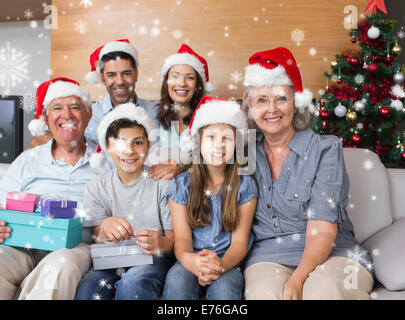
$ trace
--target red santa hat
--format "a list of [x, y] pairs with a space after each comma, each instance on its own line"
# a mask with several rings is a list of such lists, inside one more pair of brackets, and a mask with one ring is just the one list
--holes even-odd
[[202, 57], [193, 51], [190, 47], [183, 43], [177, 53], [166, 58], [161, 72], [162, 76], [165, 77], [170, 68], [175, 65], [179, 65], [183, 64], [191, 66], [200, 76], [203, 80], [204, 88], [206, 92], [210, 92], [214, 91], [214, 86], [209, 81], [209, 77], [208, 66], [206, 60]]
[[98, 139], [99, 145], [96, 152], [90, 158], [90, 163], [91, 167], [96, 168], [102, 167], [106, 159], [105, 154], [107, 149], [106, 140], [106, 133], [108, 128], [114, 121], [125, 118], [136, 122], [144, 127], [148, 136], [149, 143], [152, 144], [156, 139], [156, 134], [155, 125], [153, 121], [143, 107], [136, 106], [134, 103], [130, 102], [128, 103], [122, 104], [116, 107], [103, 118], [99, 125], [97, 129]]
[[194, 148], [193, 136], [197, 134], [199, 129], [212, 124], [229, 124], [237, 129], [248, 130], [248, 125], [245, 113], [241, 109], [240, 104], [233, 100], [218, 99], [220, 98], [204, 96], [200, 101], [193, 114], [189, 127], [187, 136], [183, 136], [181, 139], [180, 147], [182, 151], [190, 153]]
[[294, 87], [295, 91], [295, 98], [294, 96], [295, 107], [300, 108], [310, 107], [311, 105], [313, 96], [311, 91], [307, 89], [303, 89], [301, 74], [293, 55], [287, 48], [279, 47], [274, 49], [255, 53], [249, 59], [249, 64], [245, 69], [244, 86], [253, 86], [253, 87], [289, 85]]
[[99, 74], [98, 76], [99, 68], [99, 61], [101, 61], [102, 57], [107, 54], [113, 52], [124, 52], [132, 56], [135, 61], [136, 66], [139, 67], [138, 55], [136, 50], [134, 46], [130, 44], [129, 39], [120, 39], [122, 40], [113, 41], [109, 42], [102, 46], [96, 49], [90, 56], [90, 60], [91, 72], [88, 73], [85, 78], [88, 83], [93, 84], [99, 84]]
[[28, 128], [33, 136], [39, 136], [44, 134], [47, 127], [42, 116], [47, 110], [49, 105], [54, 99], [62, 97], [75, 96], [80, 97], [84, 103], [87, 109], [90, 108], [92, 103], [90, 95], [87, 90], [83, 89], [77, 81], [62, 77], [58, 77], [42, 83], [37, 89], [36, 94], [36, 111], [35, 118], [29, 123]]

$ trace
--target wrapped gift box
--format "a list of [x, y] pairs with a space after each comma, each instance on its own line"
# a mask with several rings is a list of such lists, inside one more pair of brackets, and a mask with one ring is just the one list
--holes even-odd
[[93, 266], [94, 270], [112, 269], [117, 268], [131, 267], [137, 265], [153, 264], [153, 256], [144, 253], [136, 243], [136, 239], [132, 239], [119, 242], [106, 242], [103, 244], [95, 244], [91, 245], [91, 255], [93, 259]]
[[38, 213], [34, 213], [10, 210], [0, 210], [0, 219], [6, 221], [6, 225], [12, 228], [10, 237], [4, 240], [2, 244], [11, 246], [22, 247], [29, 249], [39, 249], [51, 251], [57, 250], [63, 248], [72, 248], [81, 242], [82, 234], [82, 223], [79, 217], [71, 219], [53, 219], [49, 217], [43, 217]]
[[60, 218], [73, 218], [75, 215], [75, 210], [77, 206], [77, 202], [75, 201], [64, 199], [45, 198], [41, 198], [40, 202], [41, 210], [41, 215], [45, 217]]
[[41, 196], [40, 195], [22, 192], [8, 192], [6, 195], [6, 209], [10, 210], [14, 210], [28, 212], [34, 212], [35, 208], [38, 204], [40, 200]]

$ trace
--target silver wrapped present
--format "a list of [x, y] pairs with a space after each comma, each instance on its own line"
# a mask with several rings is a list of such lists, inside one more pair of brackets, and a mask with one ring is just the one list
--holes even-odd
[[131, 238], [130, 240], [126, 240], [119, 242], [106, 241], [102, 244], [95, 244], [91, 245], [91, 254], [93, 261], [93, 270], [99, 270], [130, 267], [137, 265], [153, 264], [153, 256], [144, 253], [136, 243], [136, 238]]

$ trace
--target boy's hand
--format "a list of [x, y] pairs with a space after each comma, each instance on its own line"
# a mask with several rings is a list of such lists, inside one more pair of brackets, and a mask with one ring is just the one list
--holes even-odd
[[171, 160], [169, 160], [168, 163], [163, 164], [153, 165], [149, 173], [149, 177], [155, 180], [162, 179], [167, 180], [171, 179], [175, 177], [179, 167], [179, 165]]
[[137, 239], [137, 243], [143, 252], [150, 255], [157, 254], [160, 252], [164, 253], [163, 252], [163, 246], [162, 242], [163, 238], [159, 233], [159, 232], [151, 230], [143, 230], [135, 233], [136, 239]]
[[104, 220], [100, 226], [102, 232], [107, 236], [110, 241], [116, 242], [130, 239], [133, 235], [133, 231], [131, 226], [126, 219], [119, 217], [109, 217]]

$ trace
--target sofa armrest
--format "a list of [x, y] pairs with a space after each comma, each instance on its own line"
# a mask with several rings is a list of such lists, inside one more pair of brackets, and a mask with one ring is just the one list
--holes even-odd
[[3, 176], [7, 170], [10, 164], [6, 163], [0, 163], [0, 181], [1, 181]]
[[405, 262], [405, 218], [396, 221], [391, 225], [377, 233], [362, 244], [367, 250], [373, 254], [373, 259], [375, 274], [378, 281], [385, 286], [385, 288], [392, 291], [405, 290], [405, 274], [404, 270]]

